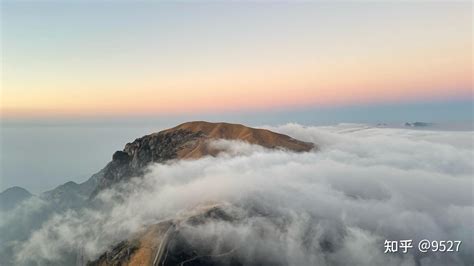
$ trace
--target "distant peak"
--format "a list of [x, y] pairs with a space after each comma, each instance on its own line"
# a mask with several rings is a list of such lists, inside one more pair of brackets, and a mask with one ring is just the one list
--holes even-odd
[[7, 189], [0, 193], [0, 210], [9, 210], [15, 208], [19, 204], [25, 200], [33, 196], [30, 192], [23, 188], [16, 186]]
[[13, 186], [13, 187], [8, 188], [0, 193], [1, 194], [15, 193], [16, 194], [21, 193], [27, 195], [32, 195], [29, 191], [21, 187], [17, 186]]

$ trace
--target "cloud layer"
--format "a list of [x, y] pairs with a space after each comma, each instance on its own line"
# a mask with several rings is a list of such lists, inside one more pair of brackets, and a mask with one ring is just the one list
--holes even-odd
[[[372, 128], [361, 125], [346, 124], [333, 127], [303, 127], [294, 123], [272, 129], [302, 140], [311, 141], [320, 145], [320, 151], [305, 153], [270, 150], [240, 142], [218, 141], [211, 144], [226, 148], [227, 152], [215, 158], [209, 157], [192, 161], [182, 161], [152, 165], [145, 176], [100, 194], [101, 206], [62, 213], [53, 216], [23, 242], [15, 243], [15, 264], [44, 263], [63, 263], [73, 258], [75, 253], [82, 252], [89, 258], [94, 258], [116, 242], [125, 238], [153, 223], [187, 213], [197, 206], [210, 203], [226, 203], [242, 216], [238, 223], [216, 221], [184, 228], [182, 233], [192, 239], [200, 239], [205, 246], [206, 240], [217, 239], [224, 245], [236, 247], [236, 254], [244, 261], [261, 261], [271, 264], [300, 265], [471, 265], [474, 259], [470, 251], [474, 249], [473, 237], [473, 166], [472, 132], [443, 132]], [[426, 238], [432, 240], [463, 240], [459, 253], [418, 253], [414, 248], [406, 254], [384, 254], [384, 240], [413, 239], [414, 243]], [[0, 223], [0, 231], [14, 225], [11, 220]]]

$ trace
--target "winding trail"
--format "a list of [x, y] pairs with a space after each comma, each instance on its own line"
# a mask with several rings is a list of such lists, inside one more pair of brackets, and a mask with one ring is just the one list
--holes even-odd
[[[162, 258], [163, 254], [167, 248], [168, 240], [170, 237], [175, 231], [176, 226], [173, 222], [173, 224], [169, 226], [169, 227], [165, 233], [161, 242], [158, 248], [152, 265], [154, 266], [158, 266], [158, 263], [162, 260], [159, 258]], [[164, 259], [161, 263], [161, 265], [164, 265], [165, 260]]]

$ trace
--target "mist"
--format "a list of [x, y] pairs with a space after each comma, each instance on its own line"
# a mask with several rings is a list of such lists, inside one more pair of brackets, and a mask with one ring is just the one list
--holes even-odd
[[[474, 169], [473, 132], [458, 132], [376, 128], [356, 124], [322, 127], [306, 127], [296, 124], [288, 124], [283, 126], [266, 128], [306, 141], [316, 143], [320, 149], [305, 153], [296, 153], [283, 150], [271, 150], [241, 142], [219, 140], [208, 144], [226, 150], [218, 156], [186, 161], [182, 160], [150, 165], [146, 174], [102, 192], [98, 195], [99, 207], [89, 207], [52, 214], [40, 225], [33, 227], [22, 241], [8, 240], [8, 245], [13, 251], [11, 261], [18, 265], [62, 265], [79, 250], [89, 259], [94, 259], [113, 245], [160, 221], [188, 216], [201, 206], [218, 204], [238, 218], [231, 222], [212, 220], [203, 224], [183, 224], [182, 234], [204, 248], [210, 243], [232, 248], [241, 260], [249, 264], [256, 261], [279, 265], [473, 265], [474, 235], [473, 177]], [[384, 242], [390, 240], [412, 239], [415, 246], [420, 239], [441, 240], [462, 240], [460, 251], [451, 253], [418, 253], [414, 247], [406, 253], [384, 254]], [[26, 213], [39, 210], [29, 201], [11, 212], [0, 215], [0, 241], [6, 244], [5, 231], [15, 232], [18, 222]]]

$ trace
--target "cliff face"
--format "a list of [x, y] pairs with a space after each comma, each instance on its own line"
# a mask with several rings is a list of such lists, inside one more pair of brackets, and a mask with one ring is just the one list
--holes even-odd
[[214, 156], [218, 154], [219, 150], [211, 149], [208, 144], [209, 140], [215, 139], [238, 140], [262, 146], [268, 148], [278, 148], [290, 150], [297, 152], [308, 151], [315, 148], [314, 144], [297, 140], [285, 135], [272, 132], [268, 130], [247, 127], [239, 124], [221, 123], [214, 123], [198, 121], [185, 123], [173, 128], [141, 137], [126, 145], [123, 151], [118, 151], [113, 154], [113, 160], [104, 168], [102, 178], [99, 179], [97, 187], [93, 194], [94, 195], [103, 189], [134, 176], [142, 175], [145, 170], [147, 165], [153, 162], [163, 162], [174, 159], [196, 159], [208, 155]]

